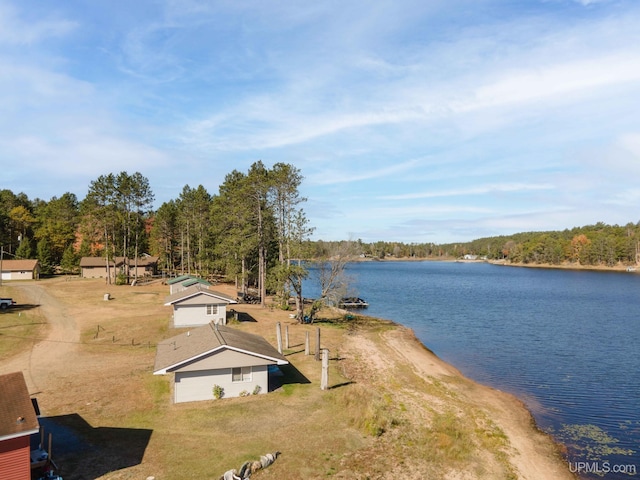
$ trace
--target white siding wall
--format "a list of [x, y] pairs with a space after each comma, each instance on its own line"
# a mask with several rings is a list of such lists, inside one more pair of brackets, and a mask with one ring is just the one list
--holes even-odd
[[174, 304], [174, 310], [173, 319], [174, 327], [178, 328], [205, 325], [213, 321], [216, 323], [225, 325], [226, 321], [226, 305], [218, 305], [217, 314], [213, 315], [207, 315], [206, 305], [188, 305]]
[[32, 271], [12, 271], [14, 272], [2, 271], [2, 280], [28, 280], [33, 279], [34, 275]]
[[223, 398], [230, 398], [239, 396], [242, 391], [246, 391], [252, 394], [256, 386], [260, 386], [260, 393], [268, 393], [268, 371], [267, 366], [254, 366], [252, 369], [251, 382], [232, 382], [232, 369], [227, 369], [205, 370], [189, 372], [175, 372], [174, 395], [174, 401], [177, 403], [193, 401], [209, 400], [213, 400], [213, 385], [220, 385], [224, 390], [224, 394]]

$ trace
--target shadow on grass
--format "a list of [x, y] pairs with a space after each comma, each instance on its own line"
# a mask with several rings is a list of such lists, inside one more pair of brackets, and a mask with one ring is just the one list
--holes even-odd
[[292, 364], [289, 364], [278, 367], [279, 372], [274, 369], [269, 372], [269, 391], [275, 390], [285, 385], [294, 384], [309, 384], [312, 382]]
[[335, 389], [353, 384], [356, 382], [352, 381], [347, 381], [345, 382], [344, 382], [334, 385], [328, 387], [330, 390]]
[[41, 305], [31, 304], [15, 304], [10, 307], [2, 309], [0, 309], [0, 313], [13, 313], [26, 311], [34, 309], [40, 306]]
[[31, 326], [34, 325], [45, 325], [48, 323], [46, 322], [30, 322], [28, 323], [27, 323], [7, 325], [0, 327], [0, 329], [5, 329], [17, 327]]
[[227, 320], [230, 322], [234, 321], [243, 322], [258, 322], [255, 318], [248, 313], [244, 312], [240, 312], [236, 310], [232, 309], [227, 313]]
[[302, 353], [306, 350], [303, 349], [302, 350], [292, 351], [287, 351], [287, 353], [284, 353], [284, 357], [297, 354]]
[[[42, 417], [38, 420], [45, 433], [45, 450], [48, 446], [49, 434], [52, 434], [52, 458], [58, 467], [57, 473], [63, 476], [65, 480], [83, 480], [89, 478], [98, 478], [106, 474], [137, 465], [141, 463], [153, 430], [143, 429], [104, 427], [92, 427], [79, 414], [69, 414], [52, 417]], [[40, 438], [35, 438], [36, 444]]]

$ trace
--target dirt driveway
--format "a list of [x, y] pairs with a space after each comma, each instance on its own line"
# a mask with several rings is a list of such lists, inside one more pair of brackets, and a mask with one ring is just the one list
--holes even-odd
[[77, 347], [80, 336], [80, 332], [76, 321], [69, 313], [65, 305], [49, 293], [45, 287], [35, 283], [23, 283], [12, 285], [12, 287], [21, 291], [29, 303], [38, 307], [48, 325], [45, 338], [35, 342], [31, 348], [1, 364], [0, 373], [6, 373], [20, 371], [24, 373], [28, 388], [31, 394], [40, 394], [51, 390], [55, 384], [56, 374], [65, 370], [70, 365], [69, 361]]

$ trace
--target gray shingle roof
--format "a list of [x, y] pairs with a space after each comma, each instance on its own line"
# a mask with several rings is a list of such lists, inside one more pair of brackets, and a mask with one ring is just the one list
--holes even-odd
[[261, 336], [244, 332], [227, 326], [215, 325], [213, 322], [160, 342], [157, 348], [154, 370], [154, 374], [163, 374], [184, 364], [223, 349], [228, 349], [270, 360], [275, 364], [284, 365], [289, 363], [284, 356], [277, 351], [268, 341]]
[[231, 297], [222, 293], [212, 290], [201, 284], [197, 283], [181, 291], [172, 294], [166, 297], [164, 305], [168, 306], [196, 295], [203, 294], [213, 297], [228, 303], [237, 303], [237, 301]]

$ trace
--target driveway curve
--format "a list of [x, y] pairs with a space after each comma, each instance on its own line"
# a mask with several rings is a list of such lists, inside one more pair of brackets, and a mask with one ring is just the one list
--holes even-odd
[[65, 371], [65, 366], [78, 344], [80, 337], [80, 331], [76, 321], [63, 303], [48, 292], [46, 288], [34, 282], [30, 283], [11, 284], [13, 288], [20, 290], [29, 303], [37, 306], [47, 323], [46, 337], [35, 340], [32, 347], [0, 364], [0, 373], [7, 373], [19, 371], [23, 372], [31, 395], [51, 389], [51, 379], [55, 377], [54, 373]]

